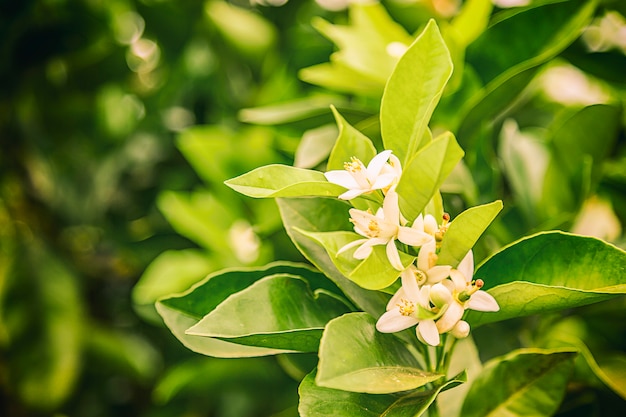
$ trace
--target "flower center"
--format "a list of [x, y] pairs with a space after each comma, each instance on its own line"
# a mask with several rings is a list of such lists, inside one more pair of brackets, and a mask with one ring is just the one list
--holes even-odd
[[344, 169], [349, 172], [355, 173], [356, 172], [360, 172], [362, 169], [363, 164], [362, 163], [359, 159], [353, 156], [350, 162], [345, 162], [344, 165]]
[[400, 301], [397, 305], [399, 309], [400, 314], [404, 316], [411, 316], [415, 311], [415, 305], [414, 303], [410, 301], [405, 299], [401, 299]]
[[427, 280], [427, 275], [422, 271], [418, 269], [416, 269], [414, 273], [415, 278], [418, 284], [419, 285], [423, 285]]
[[378, 223], [374, 220], [370, 220], [366, 234], [370, 237], [375, 238], [373, 237], [378, 237], [380, 233], [380, 227]]
[[483, 279], [478, 279], [473, 281], [469, 284], [465, 290], [458, 294], [458, 300], [461, 302], [465, 302], [469, 300], [474, 293], [475, 293], [483, 287], [484, 283]]

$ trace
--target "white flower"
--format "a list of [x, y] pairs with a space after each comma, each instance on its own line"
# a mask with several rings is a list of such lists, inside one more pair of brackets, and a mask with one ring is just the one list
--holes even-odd
[[359, 196], [379, 189], [385, 191], [395, 184], [400, 177], [402, 171], [400, 161], [393, 155], [391, 150], [386, 150], [375, 156], [370, 162], [367, 167], [356, 157], [352, 157], [351, 161], [344, 164], [344, 170], [337, 170], [329, 171], [324, 174], [328, 181], [348, 189], [348, 190], [339, 196], [340, 199], [349, 200]]
[[370, 212], [352, 208], [349, 211], [355, 232], [364, 237], [348, 244], [339, 249], [337, 255], [355, 246], [359, 246], [352, 256], [357, 259], [366, 259], [372, 251], [373, 246], [380, 245], [386, 245], [386, 254], [392, 266], [399, 271], [404, 270], [398, 250], [395, 245], [396, 239], [405, 244], [413, 246], [420, 246], [431, 240], [431, 236], [414, 228], [401, 226], [401, 218], [398, 203], [398, 194], [391, 188], [385, 197], [382, 208], [377, 211], [376, 216]]

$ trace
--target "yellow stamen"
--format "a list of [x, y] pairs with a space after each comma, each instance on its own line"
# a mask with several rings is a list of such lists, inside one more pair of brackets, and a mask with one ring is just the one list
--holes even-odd
[[349, 172], [357, 172], [361, 171], [363, 165], [361, 161], [357, 158], [353, 156], [350, 162], [345, 162], [344, 165], [344, 169]]
[[415, 305], [414, 303], [410, 301], [405, 299], [401, 299], [400, 301], [397, 305], [399, 309], [400, 314], [404, 316], [411, 316], [415, 311]]

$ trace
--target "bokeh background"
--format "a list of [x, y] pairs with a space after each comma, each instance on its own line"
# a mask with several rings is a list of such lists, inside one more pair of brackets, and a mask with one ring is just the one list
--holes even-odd
[[[273, 201], [254, 201], [236, 195], [222, 181], [264, 164], [283, 163], [314, 167], [323, 161], [337, 132], [328, 105], [340, 106], [344, 115], [366, 131], [378, 106], [377, 94], [337, 91], [301, 81], [297, 74], [304, 68], [326, 62], [337, 48], [310, 23], [319, 17], [342, 25], [349, 21], [344, 2], [301, 0], [250, 3], [244, 0], [26, 0], [0, 3], [0, 415], [5, 416], [288, 416], [296, 416], [298, 375], [282, 358], [227, 359], [205, 358], [184, 348], [164, 326], [152, 306], [158, 297], [184, 290], [207, 274], [225, 267], [262, 265], [273, 260], [303, 260], [285, 236]], [[532, 196], [520, 194], [510, 158], [513, 151], [523, 153], [522, 164], [533, 159], [535, 139], [517, 141], [524, 149], [508, 146], [501, 169], [490, 168], [489, 178], [504, 175], [505, 181], [479, 181], [477, 190], [449, 188], [448, 206], [458, 213], [465, 203], [475, 204], [505, 195], [516, 208], [485, 245], [484, 254], [527, 233], [556, 227], [596, 235], [625, 246], [621, 226], [626, 218], [626, 163], [623, 104], [626, 90], [626, 6], [620, 1], [601, 1], [593, 27], [554, 61], [518, 112], [520, 127], [540, 125], [562, 110], [609, 102], [618, 110], [606, 116], [613, 123], [601, 155], [603, 171], [591, 189], [546, 213], [535, 213]], [[384, 1], [390, 15], [412, 33], [430, 17], [446, 22], [463, 4], [453, 0]], [[506, 138], [520, 136], [519, 125], [501, 122]], [[496, 12], [516, 3], [500, 0]]]

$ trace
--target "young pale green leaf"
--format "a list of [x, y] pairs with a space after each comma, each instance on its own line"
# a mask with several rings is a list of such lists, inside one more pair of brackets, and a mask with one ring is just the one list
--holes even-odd
[[261, 167], [235, 178], [225, 181], [225, 184], [240, 193], [250, 197], [260, 198], [314, 196], [337, 196], [346, 190], [342, 187], [328, 182], [322, 173], [318, 171], [302, 169], [284, 165], [273, 164]]
[[315, 65], [301, 69], [298, 73], [298, 76], [301, 80], [311, 84], [322, 86], [330, 90], [340, 92], [372, 97], [381, 97], [384, 86], [384, 81], [379, 80], [358, 71], [352, 68], [347, 64], [340, 61], [333, 60], [332, 62]]
[[318, 372], [316, 378], [316, 384], [322, 387], [362, 393], [385, 394], [415, 389], [444, 376], [422, 370], [414, 356], [396, 336], [378, 332], [375, 327], [375, 321], [368, 313], [351, 313], [329, 321], [320, 342]]
[[572, 372], [575, 358], [578, 353], [574, 350], [554, 350], [526, 349], [512, 352], [504, 357], [494, 359], [486, 364], [481, 374], [474, 380], [464, 403], [461, 414], [464, 417], [533, 416], [552, 416], [558, 408], [564, 396], [567, 384]]
[[337, 127], [333, 123], [327, 124], [308, 130], [304, 132], [294, 155], [294, 166], [298, 168], [310, 169], [315, 167], [327, 160], [330, 153], [335, 144], [338, 132]]
[[302, 382], [299, 389], [300, 399], [298, 412], [303, 417], [420, 417], [434, 401], [439, 393], [466, 381], [466, 375], [463, 373], [450, 380], [433, 390], [413, 392], [403, 395], [379, 394], [367, 394], [327, 388], [315, 385], [316, 371], [312, 371]]
[[217, 357], [244, 357], [270, 355], [285, 352], [284, 350], [246, 346], [212, 338], [188, 335], [184, 332], [197, 323], [231, 295], [243, 290], [264, 277], [276, 274], [291, 274], [306, 278], [313, 289], [322, 288], [337, 292], [336, 287], [323, 275], [303, 265], [288, 263], [274, 263], [261, 268], [253, 268], [231, 269], [212, 274], [182, 294], [171, 296], [158, 300], [156, 306], [157, 310], [172, 333], [187, 347], [191, 350], [205, 355]]
[[323, 291], [313, 292], [305, 280], [299, 277], [285, 274], [278, 274], [263, 278], [249, 287], [230, 296], [185, 332], [190, 335], [216, 338], [245, 345], [304, 352], [316, 352], [324, 327], [329, 320], [349, 311], [348, 306], [335, 296]]
[[377, 153], [375, 148], [370, 139], [349, 124], [339, 113], [333, 105], [331, 108], [335, 117], [339, 131], [339, 135], [331, 152], [328, 162], [327, 170], [339, 170], [344, 169], [344, 163], [349, 162], [351, 157], [355, 157], [367, 164]]
[[493, 7], [493, 0], [468, 0], [464, 2], [460, 11], [452, 20], [448, 30], [454, 31], [454, 36], [458, 44], [464, 48], [475, 40], [487, 28]]
[[403, 170], [402, 176], [397, 186], [400, 208], [405, 218], [414, 220], [424, 209], [443, 183], [446, 178], [463, 157], [464, 153], [451, 132], [445, 132], [419, 150]]
[[385, 149], [392, 149], [405, 166], [424, 143], [421, 143], [428, 125], [431, 116], [452, 73], [452, 63], [450, 55], [434, 20], [430, 20], [426, 27], [401, 58], [387, 82], [381, 103], [381, 132]]
[[[355, 259], [353, 255], [355, 248], [344, 252], [338, 255], [337, 252], [345, 245], [363, 237], [355, 233], [342, 231], [317, 233], [304, 231], [297, 229], [300, 234], [307, 236], [313, 239], [325, 248], [331, 260], [341, 273], [360, 286], [367, 289], [379, 290], [387, 287], [393, 284], [401, 272], [392, 267], [388, 259], [384, 245], [378, 245], [373, 248], [371, 255], [364, 260]], [[407, 268], [416, 258], [399, 251], [401, 262]]]
[[470, 311], [466, 318], [473, 326], [518, 317], [575, 307], [605, 300], [626, 293], [626, 283], [616, 278], [623, 277], [626, 270], [626, 252], [596, 238], [579, 236], [561, 232], [547, 232], [534, 235], [515, 242], [494, 255], [479, 267], [475, 274], [475, 278], [481, 278], [491, 288], [488, 292], [495, 297], [500, 306], [500, 311], [485, 313]]
[[238, 116], [240, 120], [246, 123], [251, 123], [259, 125], [271, 125], [284, 124], [318, 117], [327, 114], [330, 105], [341, 106], [346, 104], [346, 99], [338, 95], [324, 94], [297, 99], [278, 104], [252, 108], [246, 108], [241, 110]]
[[278, 199], [277, 202], [287, 233], [295, 245], [305, 257], [334, 282], [349, 299], [362, 310], [376, 316], [384, 312], [389, 296], [381, 292], [365, 290], [350, 280], [337, 268], [325, 249], [317, 242], [297, 230], [305, 230], [309, 233], [337, 231], [347, 231], [352, 229], [349, 219], [348, 211], [350, 207], [348, 203], [337, 199], [319, 198], [314, 199], [306, 198], [296, 199]]
[[499, 200], [488, 204], [473, 207], [461, 213], [451, 222], [447, 231], [444, 236], [438, 258], [438, 264], [443, 265], [449, 265], [456, 267], [466, 254], [475, 244], [483, 233], [503, 208], [503, 203]]

